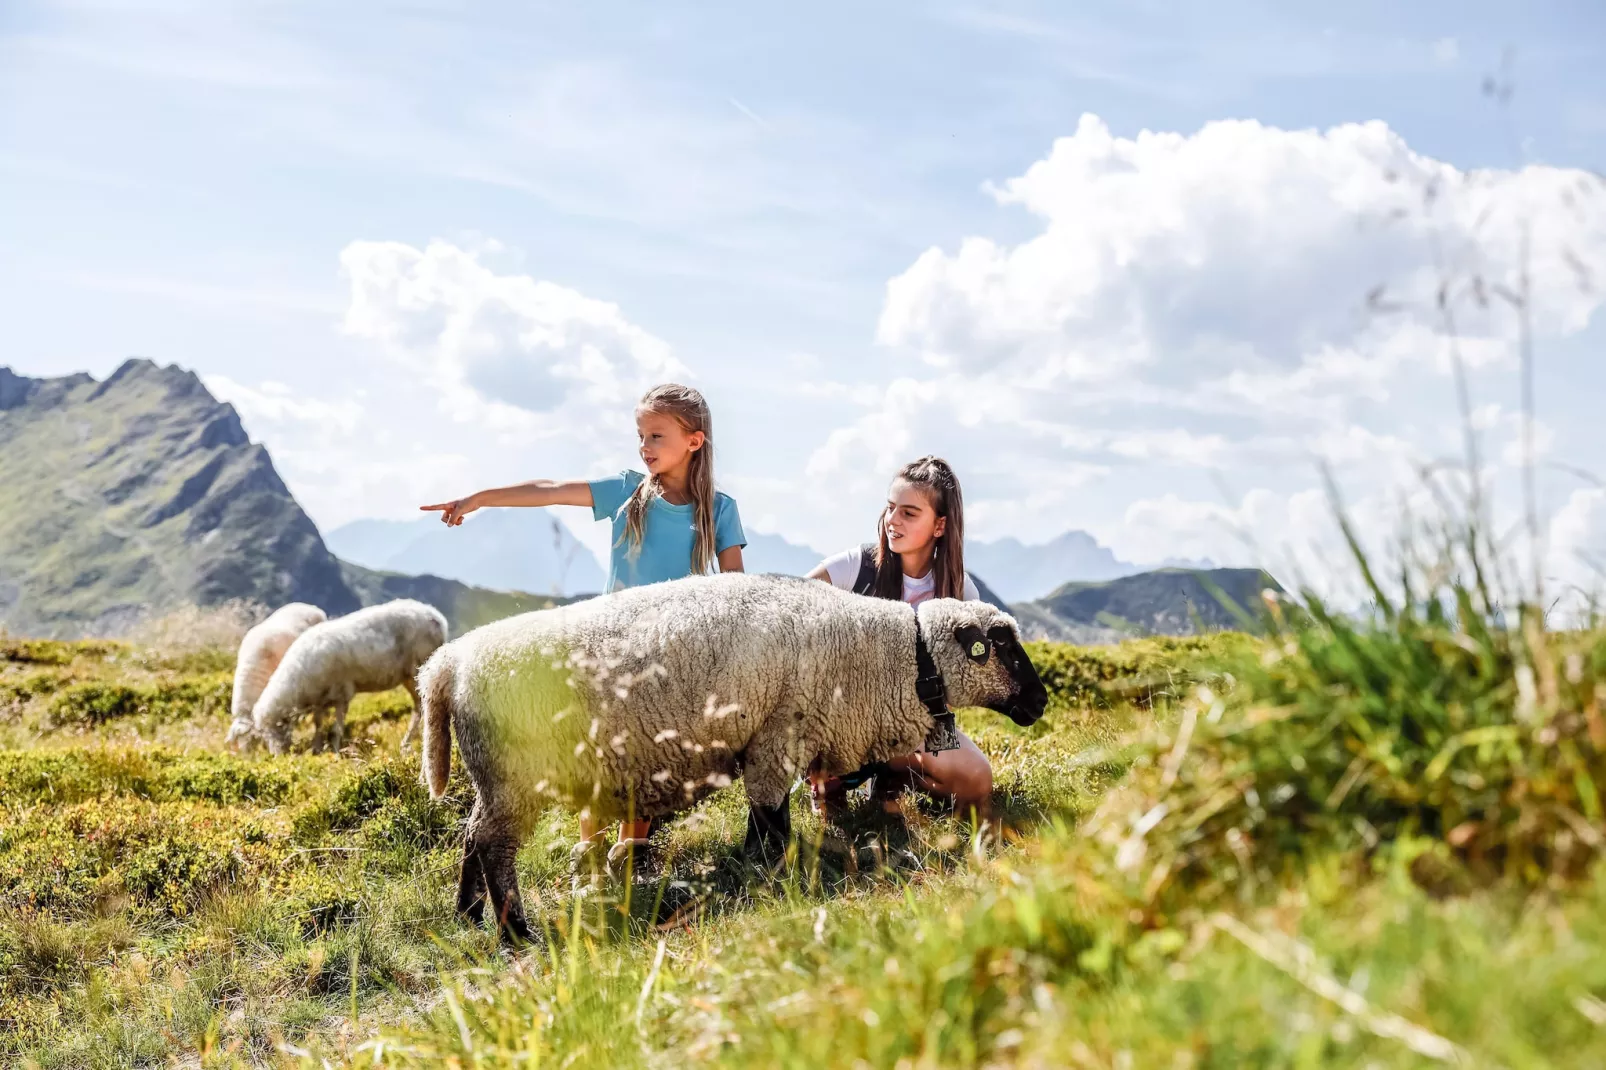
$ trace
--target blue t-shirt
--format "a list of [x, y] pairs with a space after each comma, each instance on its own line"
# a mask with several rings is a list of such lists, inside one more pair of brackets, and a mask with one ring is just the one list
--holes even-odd
[[[594, 520], [612, 520], [612, 543], [607, 591], [682, 578], [692, 574], [692, 553], [694, 542], [694, 508], [692, 504], [674, 505], [657, 496], [650, 502], [639, 553], [634, 555], [626, 531], [625, 503], [645, 477], [641, 472], [630, 470], [590, 482]], [[735, 501], [724, 493], [716, 492], [714, 510], [716, 555], [733, 546], [747, 545]]]

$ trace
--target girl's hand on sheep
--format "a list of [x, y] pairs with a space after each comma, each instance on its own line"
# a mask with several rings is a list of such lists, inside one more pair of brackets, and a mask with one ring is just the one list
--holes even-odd
[[442, 515], [441, 520], [448, 526], [459, 526], [467, 514], [474, 511], [480, 507], [473, 494], [467, 497], [442, 503], [420, 506], [421, 511], [440, 511]]

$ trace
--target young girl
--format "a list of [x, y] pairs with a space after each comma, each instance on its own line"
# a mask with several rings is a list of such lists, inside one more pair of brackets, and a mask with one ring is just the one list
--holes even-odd
[[[610, 520], [613, 534], [607, 587], [609, 591], [715, 571], [741, 571], [745, 538], [734, 499], [714, 489], [710, 411], [697, 389], [668, 383], [649, 390], [636, 408], [639, 451], [646, 473], [630, 470], [597, 480], [536, 480], [508, 487], [480, 491], [465, 498], [420, 507], [425, 511], [438, 511], [447, 526], [459, 526], [467, 514], [486, 506], [590, 506], [595, 520]], [[610, 864], [617, 866], [627, 852], [634, 857], [641, 871], [651, 823], [629, 822], [621, 824], [619, 844], [610, 854]], [[596, 843], [599, 829], [582, 815], [580, 852]]]
[[[808, 575], [856, 593], [903, 601], [914, 606], [930, 598], [981, 599], [976, 587], [963, 568], [963, 509], [960, 485], [950, 466], [943, 459], [927, 456], [904, 466], [892, 481], [879, 523], [879, 543], [852, 548], [825, 560]], [[988, 818], [992, 784], [991, 764], [971, 739], [959, 732], [960, 748], [933, 754], [923, 751], [886, 762], [892, 771], [876, 776], [872, 795], [890, 812], [896, 812], [898, 795], [908, 786], [953, 802], [957, 812], [974, 811], [979, 819]], [[843, 803], [847, 788], [859, 777], [810, 779], [816, 807], [824, 814]]]

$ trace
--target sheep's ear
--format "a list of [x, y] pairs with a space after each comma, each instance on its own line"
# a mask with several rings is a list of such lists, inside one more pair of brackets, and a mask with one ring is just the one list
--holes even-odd
[[969, 659], [978, 664], [985, 664], [990, 657], [990, 645], [986, 636], [980, 628], [973, 624], [966, 624], [955, 629], [954, 635], [961, 648]]

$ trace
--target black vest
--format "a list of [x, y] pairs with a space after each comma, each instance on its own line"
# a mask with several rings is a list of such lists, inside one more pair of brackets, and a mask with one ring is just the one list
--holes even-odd
[[859, 572], [851, 589], [854, 594], [869, 595], [873, 593], [877, 569], [875, 559], [877, 544], [871, 543], [861, 545]]

